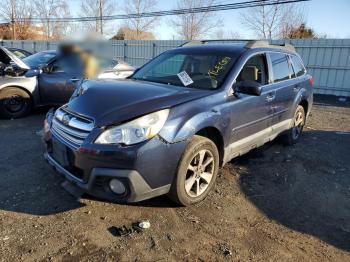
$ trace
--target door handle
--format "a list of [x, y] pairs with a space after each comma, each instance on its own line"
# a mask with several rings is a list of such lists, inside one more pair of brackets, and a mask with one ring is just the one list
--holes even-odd
[[295, 85], [293, 88], [294, 91], [297, 92], [299, 91], [301, 87], [299, 86], [301, 85]]
[[266, 101], [269, 102], [273, 101], [275, 98], [275, 92], [272, 92], [268, 93], [266, 97]]
[[79, 78], [71, 78], [70, 81], [72, 82], [76, 82], [80, 80]]

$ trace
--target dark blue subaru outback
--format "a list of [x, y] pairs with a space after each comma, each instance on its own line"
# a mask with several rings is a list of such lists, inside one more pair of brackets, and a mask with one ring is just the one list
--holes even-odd
[[313, 100], [313, 78], [307, 74], [301, 59], [292, 46], [278, 46], [259, 41], [244, 44], [203, 42], [190, 43], [163, 53], [139, 69], [128, 80], [108, 80], [84, 81], [75, 91], [69, 103], [53, 112], [49, 112], [45, 121], [45, 134], [44, 138], [46, 146], [45, 158], [54, 168], [81, 191], [107, 200], [119, 202], [134, 202], [165, 194], [182, 205], [190, 205], [203, 200], [214, 186], [218, 169], [233, 158], [239, 156], [272, 140], [279, 135], [283, 136], [287, 144], [293, 144], [299, 139]]

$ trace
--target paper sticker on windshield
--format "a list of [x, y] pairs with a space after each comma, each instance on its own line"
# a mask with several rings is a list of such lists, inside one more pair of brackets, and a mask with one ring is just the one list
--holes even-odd
[[181, 81], [184, 86], [187, 86], [193, 83], [194, 83], [190, 76], [188, 75], [186, 71], [183, 71], [177, 74], [177, 75]]

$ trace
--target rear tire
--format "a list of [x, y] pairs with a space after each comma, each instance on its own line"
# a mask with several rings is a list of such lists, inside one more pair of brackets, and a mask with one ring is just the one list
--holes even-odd
[[19, 118], [28, 115], [30, 112], [32, 103], [30, 95], [22, 89], [14, 87], [8, 87], [0, 91], [0, 116], [6, 118]]
[[298, 142], [302, 133], [304, 125], [306, 120], [306, 116], [304, 108], [300, 105], [298, 105], [293, 118], [293, 127], [286, 132], [282, 137], [284, 143], [288, 145], [292, 145]]
[[214, 186], [219, 167], [219, 154], [216, 145], [210, 140], [204, 137], [195, 135], [190, 143], [185, 150], [178, 165], [177, 174], [172, 184], [169, 194], [170, 198], [181, 205], [186, 206], [194, 204], [204, 200]]

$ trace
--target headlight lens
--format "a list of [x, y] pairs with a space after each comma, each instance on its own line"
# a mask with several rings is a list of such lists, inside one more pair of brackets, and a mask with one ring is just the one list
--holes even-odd
[[141, 117], [129, 122], [122, 125], [116, 127], [112, 127], [106, 130], [96, 139], [95, 143], [100, 144], [121, 144], [130, 145], [138, 143], [152, 138], [159, 133], [161, 129], [164, 125], [167, 119], [169, 112], [169, 108], [164, 110], [158, 111]]

